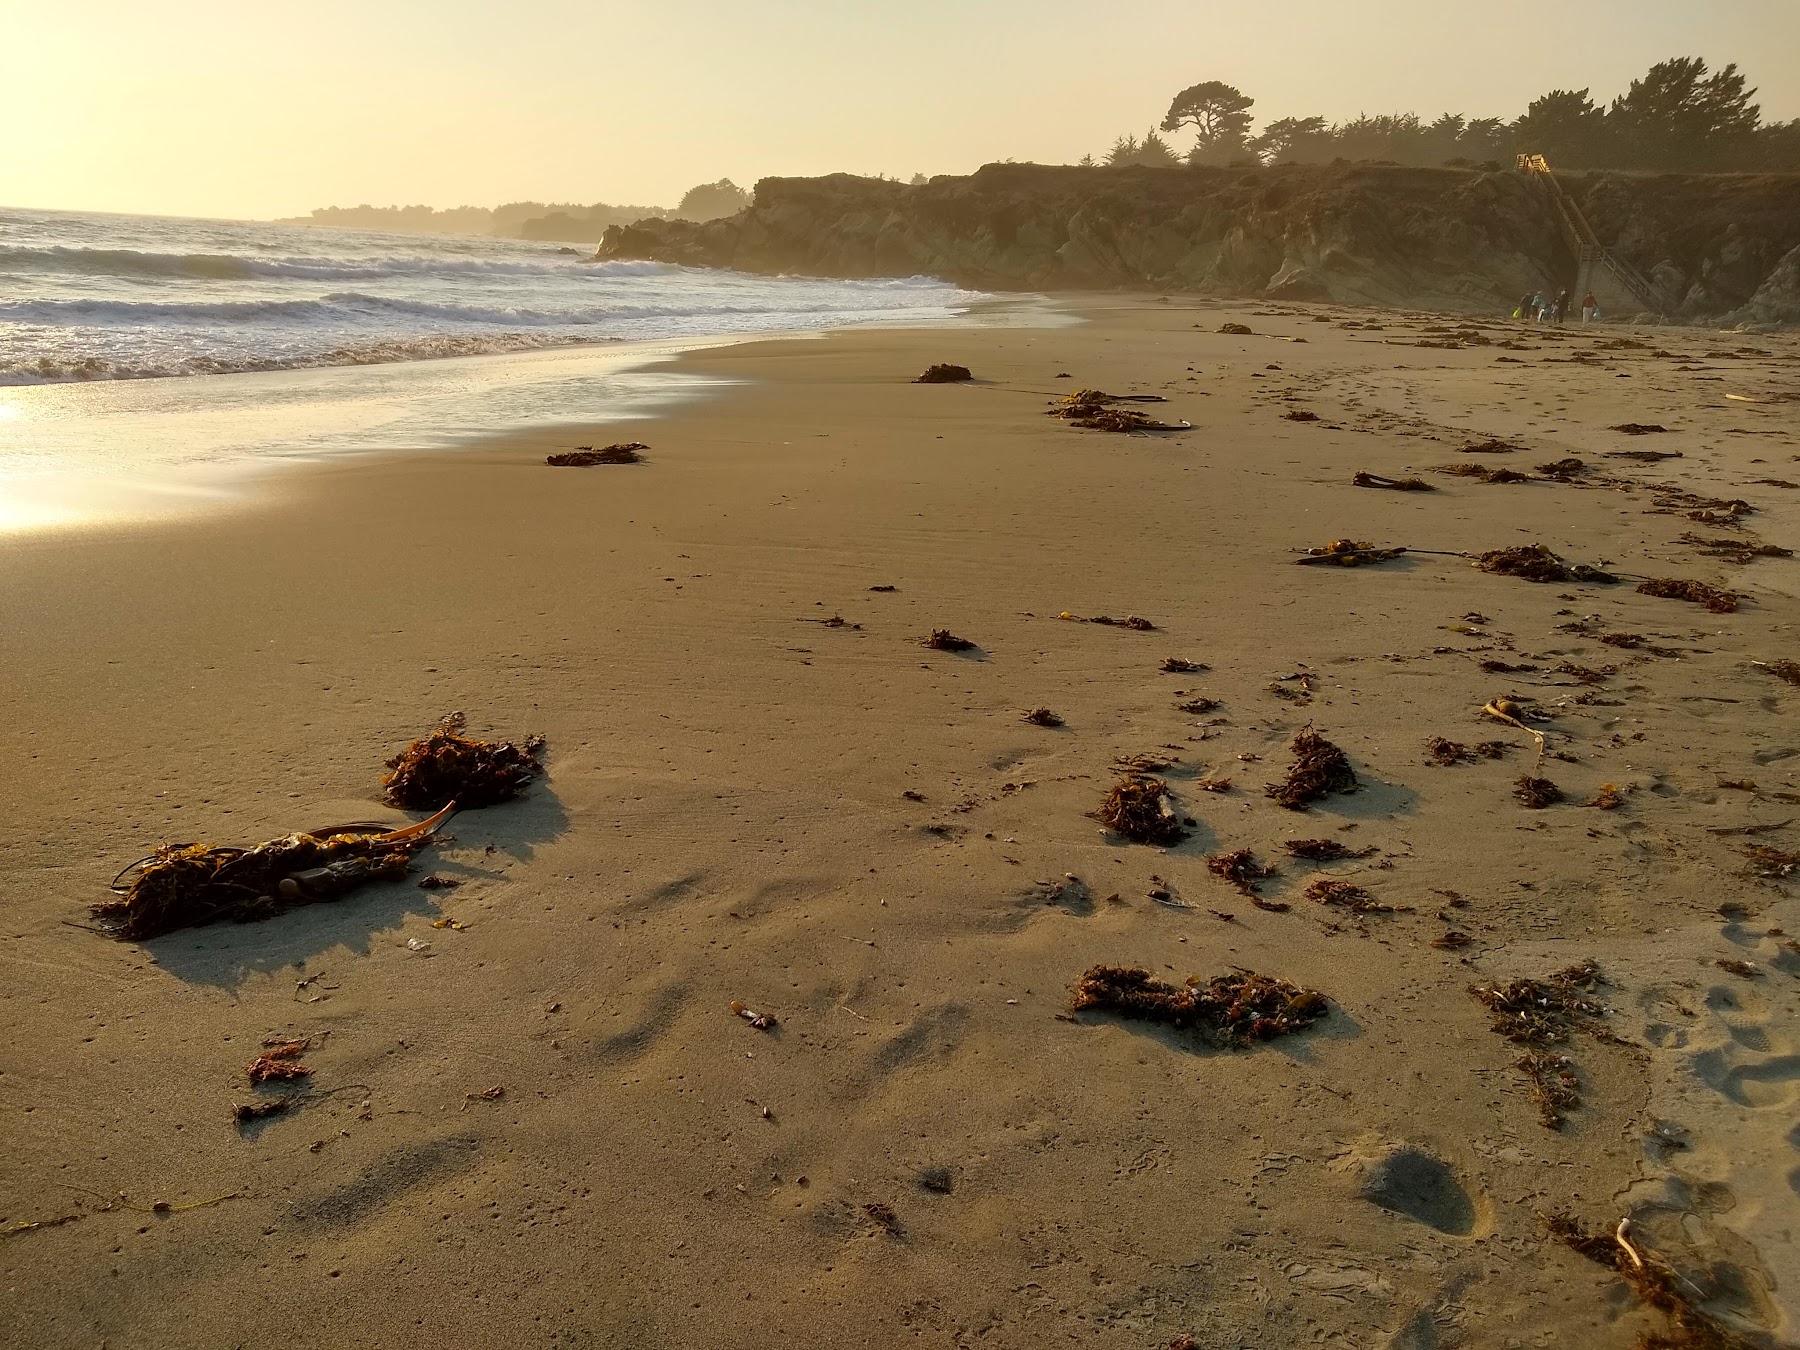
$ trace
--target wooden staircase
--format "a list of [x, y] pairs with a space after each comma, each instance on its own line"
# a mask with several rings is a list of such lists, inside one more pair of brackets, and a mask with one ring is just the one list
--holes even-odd
[[[1608, 279], [1646, 311], [1662, 317], [1673, 305], [1643, 273], [1603, 246], [1583, 213], [1562, 185], [1542, 154], [1521, 154], [1516, 157], [1516, 167], [1540, 186], [1561, 234], [1580, 265], [1575, 295], [1614, 289], [1604, 284]], [[1603, 297], [1603, 308], [1617, 308], [1606, 305]]]

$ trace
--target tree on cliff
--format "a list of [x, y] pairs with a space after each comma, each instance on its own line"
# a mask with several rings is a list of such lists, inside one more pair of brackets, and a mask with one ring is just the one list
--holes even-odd
[[1160, 127], [1163, 132], [1173, 132], [1190, 125], [1197, 131], [1197, 143], [1188, 158], [1190, 163], [1227, 163], [1248, 154], [1248, 136], [1252, 123], [1250, 112], [1255, 100], [1231, 86], [1215, 80], [1193, 85], [1175, 96]]
[[1589, 98], [1589, 89], [1555, 90], [1538, 97], [1512, 126], [1513, 136], [1520, 152], [1543, 155], [1554, 165], [1589, 167], [1604, 163], [1608, 154], [1606, 113]]
[[1618, 142], [1619, 154], [1613, 162], [1653, 168], [1725, 168], [1743, 154], [1760, 125], [1760, 107], [1751, 101], [1755, 94], [1733, 62], [1710, 76], [1704, 58], [1679, 58], [1657, 63], [1612, 104], [1607, 121]]
[[1104, 161], [1108, 166], [1117, 167], [1136, 165], [1155, 167], [1173, 167], [1179, 162], [1166, 140], [1152, 128], [1141, 141], [1129, 134], [1119, 137], [1108, 151]]
[[1322, 115], [1302, 118], [1282, 118], [1270, 123], [1248, 143], [1249, 151], [1268, 164], [1287, 162], [1311, 163], [1327, 161], [1335, 156], [1335, 149], [1328, 125]]
[[751, 204], [751, 194], [733, 183], [728, 177], [713, 183], [697, 185], [684, 194], [674, 213], [677, 217], [693, 221], [705, 221], [735, 214]]

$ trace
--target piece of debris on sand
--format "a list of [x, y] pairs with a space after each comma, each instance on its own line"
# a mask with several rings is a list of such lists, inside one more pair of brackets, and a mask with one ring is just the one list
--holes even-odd
[[1218, 794], [1229, 793], [1232, 789], [1232, 779], [1228, 777], [1203, 777], [1193, 780], [1195, 790]]
[[1587, 466], [1581, 459], [1574, 457], [1565, 457], [1560, 459], [1543, 463], [1535, 466], [1536, 472], [1543, 477], [1552, 481], [1568, 483], [1573, 481], [1586, 472]]
[[1670, 429], [1659, 424], [1648, 424], [1631, 422], [1615, 425], [1608, 429], [1630, 435], [1641, 435], [1663, 433], [1667, 433]]
[[1552, 1045], [1568, 1042], [1572, 1032], [1601, 1030], [1599, 1020], [1607, 1009], [1590, 993], [1605, 981], [1597, 964], [1591, 959], [1560, 969], [1544, 979], [1518, 978], [1503, 985], [1477, 985], [1470, 990], [1472, 996], [1493, 1014], [1492, 1030], [1517, 1044]]
[[121, 940], [142, 941], [180, 929], [227, 920], [245, 922], [267, 919], [295, 907], [339, 899], [366, 883], [403, 879], [413, 857], [451, 815], [446, 808], [427, 820], [397, 830], [374, 824], [345, 825], [289, 835], [248, 848], [171, 843], [124, 869], [112, 882], [113, 898], [92, 906], [92, 913], [105, 931]]
[[1579, 1105], [1579, 1083], [1573, 1063], [1564, 1056], [1547, 1054], [1547, 1047], [1565, 1044], [1577, 1030], [1604, 1039], [1614, 1039], [1601, 1021], [1607, 1010], [1591, 993], [1604, 980], [1597, 965], [1591, 959], [1558, 971], [1543, 980], [1519, 978], [1502, 985], [1478, 985], [1471, 988], [1471, 995], [1492, 1013], [1491, 1030], [1528, 1050], [1514, 1065], [1525, 1075], [1544, 1126], [1560, 1130], [1569, 1111]]
[[1793, 550], [1754, 539], [1726, 537], [1706, 537], [1688, 532], [1679, 536], [1679, 541], [1697, 549], [1706, 556], [1717, 558], [1739, 565], [1746, 565], [1760, 558], [1792, 558]]
[[1417, 477], [1396, 478], [1365, 471], [1358, 471], [1353, 475], [1352, 484], [1360, 487], [1412, 492], [1428, 492], [1437, 490], [1431, 484]]
[[1570, 564], [1540, 543], [1493, 550], [1479, 554], [1474, 565], [1483, 572], [1516, 577], [1538, 583], [1570, 582], [1609, 583], [1618, 581], [1615, 576], [1585, 564]]
[[1143, 431], [1165, 432], [1190, 429], [1187, 423], [1168, 423], [1156, 420], [1134, 410], [1115, 406], [1122, 401], [1164, 401], [1158, 396], [1118, 396], [1095, 390], [1078, 390], [1059, 400], [1045, 414], [1083, 428], [1120, 433]]
[[1753, 865], [1753, 870], [1757, 876], [1768, 879], [1785, 879], [1795, 874], [1796, 869], [1800, 869], [1800, 851], [1783, 850], [1773, 846], [1756, 844], [1748, 846], [1745, 850]]
[[384, 776], [385, 797], [391, 804], [409, 809], [437, 810], [453, 803], [461, 810], [483, 807], [514, 798], [544, 769], [539, 758], [545, 744], [542, 737], [533, 735], [518, 744], [508, 741], [485, 741], [465, 736], [466, 718], [462, 712], [452, 712], [428, 735], [411, 743], [387, 762], [390, 772]]
[[1459, 453], [1470, 454], [1499, 453], [1512, 453], [1522, 448], [1512, 443], [1496, 438], [1490, 438], [1483, 440], [1469, 443], [1459, 448]]
[[1501, 758], [1513, 748], [1508, 742], [1495, 740], [1481, 742], [1472, 747], [1463, 743], [1440, 737], [1430, 737], [1425, 744], [1431, 763], [1445, 767], [1478, 762], [1483, 759], [1497, 760]]
[[922, 640], [923, 645], [934, 650], [953, 652], [962, 652], [972, 650], [976, 647], [975, 643], [959, 636], [946, 629], [935, 629], [929, 636]]
[[1059, 620], [1123, 628], [1144, 632], [1157, 631], [1157, 625], [1151, 620], [1135, 615], [1129, 615], [1123, 618], [1116, 618], [1106, 615], [1087, 617], [1077, 615], [1069, 611], [1061, 611], [1058, 616]]
[[1583, 805], [1603, 810], [1616, 810], [1624, 804], [1624, 793], [1616, 784], [1606, 783]]
[[1379, 901], [1366, 889], [1356, 884], [1328, 877], [1319, 877], [1309, 884], [1304, 893], [1308, 898], [1325, 905], [1347, 909], [1358, 914], [1375, 914], [1412, 912], [1411, 906], [1395, 906]]
[[304, 1100], [307, 1094], [301, 1093], [254, 1102], [239, 1102], [233, 1104], [233, 1120], [239, 1124], [246, 1124], [283, 1114]]
[[1284, 847], [1291, 856], [1311, 861], [1334, 861], [1372, 856], [1377, 850], [1372, 846], [1359, 849], [1352, 849], [1337, 840], [1321, 838], [1284, 841]]
[[1792, 685], [1800, 686], [1800, 661], [1783, 659], [1769, 662], [1753, 661], [1751, 664]]
[[1224, 322], [1217, 331], [1221, 334], [1232, 335], [1252, 335], [1253, 330], [1244, 324], [1233, 322]]
[[1062, 727], [1066, 723], [1062, 717], [1047, 707], [1036, 707], [1022, 714], [1022, 720], [1039, 727], [1050, 728]]
[[553, 454], [546, 457], [546, 463], [551, 466], [566, 467], [583, 467], [601, 465], [634, 464], [643, 462], [642, 452], [649, 448], [645, 443], [630, 442], [610, 445], [596, 449], [590, 446], [579, 447], [573, 451]]
[[1209, 666], [1203, 663], [1177, 657], [1167, 657], [1161, 662], [1160, 669], [1166, 673], [1198, 673], [1210, 670]]
[[1513, 795], [1528, 808], [1539, 809], [1562, 802], [1565, 798], [1564, 793], [1556, 784], [1545, 778], [1524, 774], [1515, 783]]
[[1767, 1343], [1763, 1337], [1739, 1333], [1700, 1306], [1728, 1290], [1737, 1281], [1721, 1270], [1695, 1271], [1696, 1278], [1677, 1271], [1673, 1265], [1631, 1236], [1631, 1220], [1623, 1218], [1611, 1232], [1601, 1229], [1589, 1231], [1570, 1215], [1556, 1212], [1545, 1219], [1550, 1233], [1587, 1259], [1614, 1271], [1638, 1300], [1667, 1318], [1670, 1330], [1661, 1334], [1646, 1334], [1636, 1343], [1645, 1350], [1752, 1350]]
[[1449, 475], [1473, 478], [1490, 483], [1523, 483], [1532, 481], [1531, 476], [1511, 469], [1468, 463], [1438, 466], [1435, 471]]
[[1254, 895], [1258, 881], [1278, 875], [1277, 869], [1259, 861], [1250, 849], [1240, 849], [1209, 856], [1206, 863], [1209, 871], [1227, 881], [1244, 895]]
[[1178, 843], [1187, 836], [1187, 831], [1174, 810], [1167, 784], [1154, 777], [1133, 775], [1122, 779], [1115, 784], [1095, 814], [1097, 819], [1116, 833], [1131, 841], [1166, 846]]
[[1143, 969], [1101, 965], [1090, 968], [1076, 985], [1072, 1005], [1073, 1011], [1101, 1011], [1193, 1032], [1214, 1045], [1234, 1048], [1296, 1032], [1328, 1014], [1331, 1005], [1325, 995], [1273, 977], [1247, 972], [1218, 976], [1204, 984], [1193, 978], [1180, 987], [1159, 980]]
[[1219, 700], [1204, 696], [1200, 696], [1189, 699], [1177, 701], [1175, 706], [1178, 711], [1190, 715], [1203, 715], [1217, 710], [1221, 705]]
[[314, 1070], [298, 1061], [296, 1057], [271, 1053], [266, 1053], [250, 1061], [245, 1070], [246, 1076], [252, 1084], [259, 1085], [273, 1081], [293, 1081], [310, 1077]]
[[934, 363], [912, 382], [930, 384], [970, 381], [974, 378], [968, 367], [946, 363]]
[[1308, 727], [1296, 735], [1291, 745], [1295, 758], [1282, 782], [1270, 785], [1265, 792], [1287, 809], [1303, 810], [1312, 802], [1334, 793], [1347, 793], [1355, 790], [1358, 781], [1342, 749]]
[[1333, 539], [1323, 546], [1306, 549], [1295, 561], [1301, 565], [1316, 565], [1323, 564], [1351, 567], [1391, 560], [1406, 554], [1405, 547], [1378, 547], [1370, 544], [1347, 539]]
[[892, 1207], [882, 1202], [873, 1202], [862, 1206], [862, 1211], [891, 1237], [898, 1239], [905, 1237], [904, 1228]]
[[1320, 419], [1317, 413], [1309, 410], [1301, 409], [1294, 409], [1283, 414], [1286, 420], [1297, 422], [1310, 423], [1318, 422]]
[[1672, 578], [1654, 578], [1643, 581], [1637, 588], [1638, 593], [1658, 598], [1678, 599], [1702, 605], [1709, 612], [1724, 614], [1736, 612], [1741, 598], [1737, 593], [1716, 588], [1700, 581]]

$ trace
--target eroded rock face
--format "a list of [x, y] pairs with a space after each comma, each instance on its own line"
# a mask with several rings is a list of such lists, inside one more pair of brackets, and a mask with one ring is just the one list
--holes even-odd
[[[1489, 312], [1510, 308], [1523, 290], [1573, 283], [1574, 261], [1536, 184], [1515, 172], [1346, 165], [1261, 168], [1096, 169], [1067, 166], [990, 165], [967, 177], [941, 176], [917, 187], [848, 175], [760, 181], [751, 207], [737, 216], [703, 223], [656, 219], [607, 230], [597, 258], [639, 258], [752, 271], [864, 276], [926, 273], [988, 289], [1134, 287]], [[1749, 305], [1773, 281], [1773, 271], [1800, 243], [1800, 176], [1715, 176], [1563, 175], [1562, 182], [1602, 240], [1680, 299], [1682, 314], [1704, 318]], [[1768, 299], [1782, 313], [1791, 287], [1781, 282]]]
[[1788, 251], [1770, 272], [1745, 306], [1731, 316], [1735, 321], [1754, 324], [1800, 324], [1800, 244]]

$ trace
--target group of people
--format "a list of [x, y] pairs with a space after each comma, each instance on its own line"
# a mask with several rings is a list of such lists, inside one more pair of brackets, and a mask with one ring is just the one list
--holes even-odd
[[[1563, 325], [1569, 312], [1570, 292], [1565, 288], [1558, 291], [1553, 300], [1547, 299], [1541, 290], [1525, 294], [1513, 313], [1513, 317], [1529, 323]], [[1590, 289], [1581, 300], [1581, 322], [1585, 324], [1599, 321], [1600, 315], [1597, 299]]]

